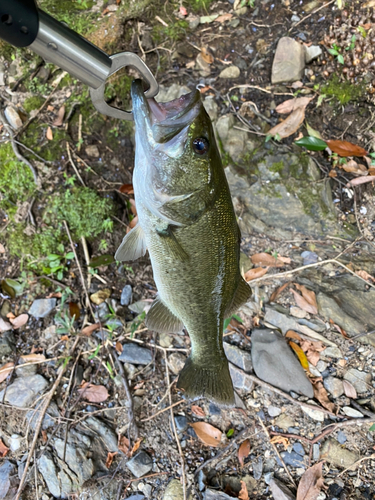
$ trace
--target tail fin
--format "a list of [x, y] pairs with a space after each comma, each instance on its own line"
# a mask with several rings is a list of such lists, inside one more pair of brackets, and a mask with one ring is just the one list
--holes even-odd
[[178, 380], [177, 387], [183, 389], [188, 397], [195, 399], [201, 397], [205, 397], [210, 400], [219, 404], [227, 406], [234, 406], [235, 402], [234, 390], [229, 370], [228, 360], [224, 359], [220, 367], [211, 368], [207, 368], [207, 366], [199, 364], [189, 356], [179, 376]]

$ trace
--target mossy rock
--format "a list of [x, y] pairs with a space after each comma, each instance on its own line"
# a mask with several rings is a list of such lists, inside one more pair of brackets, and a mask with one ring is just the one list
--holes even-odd
[[327, 95], [325, 96], [334, 97], [341, 105], [345, 105], [352, 101], [358, 100], [360, 98], [365, 94], [366, 88], [365, 84], [361, 83], [357, 83], [354, 85], [349, 81], [341, 80], [337, 74], [334, 74], [330, 80], [324, 85], [320, 89], [321, 93]]

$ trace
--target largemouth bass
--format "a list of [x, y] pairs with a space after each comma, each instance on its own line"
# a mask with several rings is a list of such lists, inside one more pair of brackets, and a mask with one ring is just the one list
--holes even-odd
[[146, 326], [156, 332], [176, 333], [185, 326], [191, 338], [191, 354], [179, 375], [178, 386], [191, 398], [205, 397], [220, 404], [234, 405], [234, 393], [227, 360], [223, 348], [223, 321], [251, 296], [251, 289], [243, 279], [239, 270], [240, 235], [227, 182], [216, 143], [211, 122], [203, 106], [198, 90], [167, 103], [158, 103], [152, 99], [146, 100], [140, 79], [135, 80], [131, 88], [136, 135], [136, 152], [133, 179], [134, 193], [139, 222], [125, 237], [115, 256], [118, 261], [135, 260], [149, 251], [158, 295], [146, 316]]

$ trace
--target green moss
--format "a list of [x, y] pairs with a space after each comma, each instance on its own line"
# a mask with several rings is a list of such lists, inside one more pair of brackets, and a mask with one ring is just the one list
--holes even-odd
[[17, 160], [14, 154], [10, 143], [0, 144], [0, 206], [10, 217], [17, 211], [17, 202], [22, 202], [27, 200], [34, 193], [36, 188], [33, 176], [27, 165]]
[[44, 102], [45, 100], [40, 96], [34, 96], [27, 98], [23, 103], [23, 107], [27, 113], [40, 108]]
[[94, 1], [88, 0], [40, 0], [39, 3], [41, 9], [42, 9], [59, 21], [67, 24], [71, 29], [84, 36], [86, 36], [95, 29], [95, 22], [97, 18], [97, 14], [90, 11]]
[[341, 81], [338, 75], [334, 74], [327, 84], [321, 87], [321, 93], [336, 98], [340, 104], [344, 105], [350, 102], [359, 98], [364, 94], [365, 90], [365, 85], [357, 82], [354, 86], [351, 82], [345, 81]]
[[177, 21], [166, 26], [160, 24], [154, 25], [152, 31], [152, 37], [154, 41], [158, 43], [163, 42], [167, 40], [172, 42], [180, 40], [184, 37], [189, 26], [189, 22], [182, 20]]
[[191, 9], [195, 12], [204, 11], [207, 13], [208, 11], [209, 6], [213, 3], [213, 0], [190, 0], [186, 3], [190, 4]]
[[57, 128], [53, 129], [53, 141], [46, 140], [46, 135], [47, 125], [34, 122], [31, 122], [21, 137], [21, 142], [23, 143], [47, 161], [55, 161], [61, 158], [62, 151], [65, 151], [65, 147], [64, 142], [71, 139], [65, 130]]
[[282, 173], [284, 168], [284, 165], [283, 161], [279, 161], [272, 164], [272, 166], [268, 169], [272, 172], [277, 173]]
[[63, 219], [67, 221], [72, 234], [75, 239], [80, 239], [81, 237], [92, 238], [96, 236], [104, 230], [109, 229], [111, 225], [109, 218], [114, 208], [112, 200], [102, 198], [94, 191], [88, 188], [83, 187], [79, 187], [56, 194], [49, 199], [47, 205], [47, 209], [44, 215], [44, 219], [47, 224], [52, 225], [59, 224], [62, 229], [63, 225]]

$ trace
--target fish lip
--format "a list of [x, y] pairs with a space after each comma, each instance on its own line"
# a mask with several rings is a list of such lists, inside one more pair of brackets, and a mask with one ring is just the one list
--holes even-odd
[[154, 140], [159, 143], [163, 142], [167, 142], [176, 135], [184, 128], [191, 124], [203, 105], [201, 100], [199, 91], [195, 90], [176, 99], [165, 103], [158, 103], [153, 99], [149, 99], [145, 96], [141, 80], [134, 80], [131, 86], [131, 95], [133, 103], [133, 114], [135, 122], [137, 126], [151, 130]]

